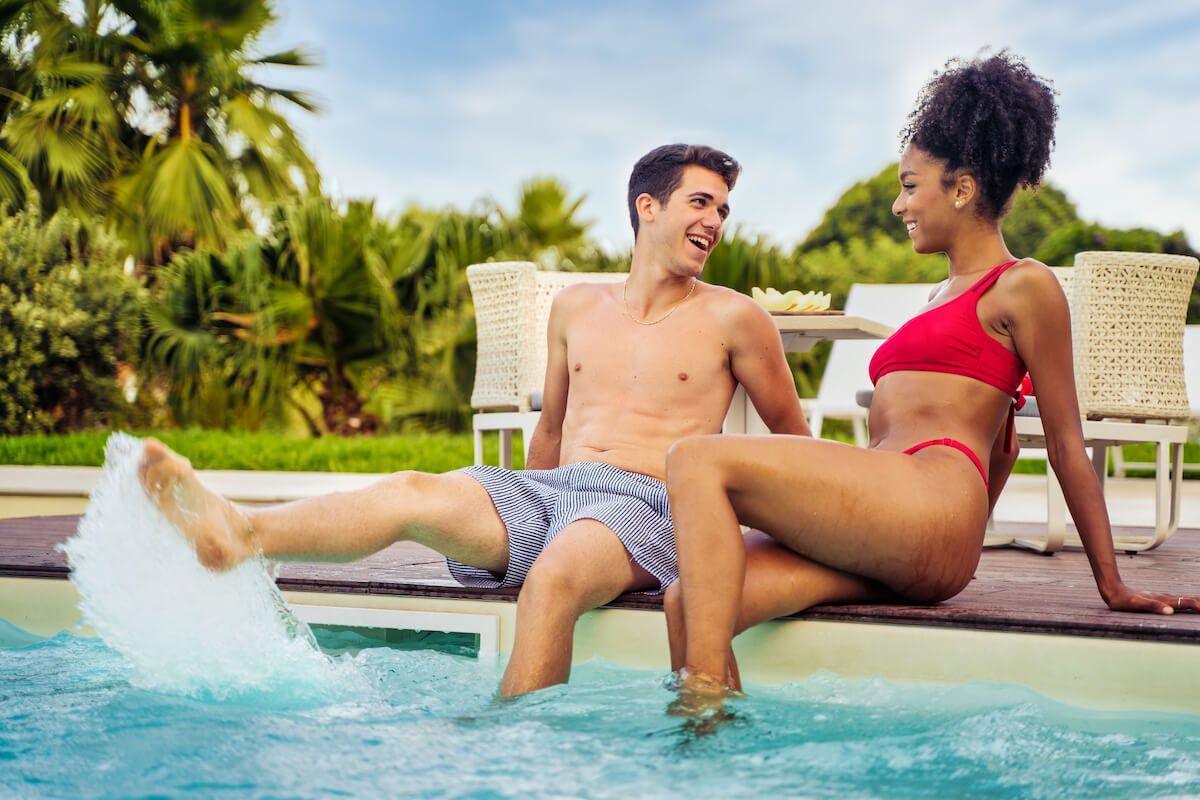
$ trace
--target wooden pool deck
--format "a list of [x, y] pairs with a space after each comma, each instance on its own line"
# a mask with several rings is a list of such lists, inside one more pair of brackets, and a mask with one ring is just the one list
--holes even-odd
[[[1105, 607], [1096, 590], [1084, 553], [1072, 550], [1049, 556], [1003, 547], [984, 551], [973, 582], [956, 598], [934, 606], [866, 605], [816, 607], [796, 616], [803, 619], [1111, 638], [1200, 645], [1200, 614], [1167, 616], [1113, 613]], [[285, 590], [515, 602], [515, 590], [467, 590], [451, 580], [441, 556], [420, 545], [404, 543], [352, 564], [287, 563], [282, 566], [277, 584]], [[55, 547], [75, 532], [78, 515], [0, 519], [0, 576], [68, 579], [69, 571], [65, 558]], [[1135, 555], [1117, 554], [1118, 563], [1125, 582], [1140, 589], [1175, 593], [1200, 592], [1200, 529], [1182, 529], [1159, 549]], [[659, 607], [658, 599], [626, 595], [611, 605], [618, 607], [646, 609]], [[1005, 524], [1006, 531], [1036, 533], [1036, 524]]]

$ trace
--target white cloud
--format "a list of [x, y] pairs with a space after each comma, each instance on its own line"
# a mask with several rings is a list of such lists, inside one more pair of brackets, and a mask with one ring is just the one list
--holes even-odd
[[[465, 206], [487, 193], [509, 202], [521, 181], [535, 175], [553, 174], [590, 197], [583, 214], [596, 221], [595, 234], [614, 247], [629, 242], [623, 187], [634, 159], [665, 141], [701, 141], [726, 148], [747, 167], [733, 200], [736, 221], [786, 244], [802, 238], [841, 191], [895, 158], [898, 133], [923, 81], [951, 55], [973, 56], [983, 46], [1011, 46], [1060, 89], [1062, 110], [1052, 177], [1076, 202], [1084, 215], [1110, 225], [1186, 229], [1194, 246], [1200, 242], [1200, 151], [1195, 143], [1200, 106], [1200, 6], [1194, 0], [1159, 4], [995, 2], [986, 4], [828, 4], [747, 0], [694, 5], [684, 11], [629, 4], [543, 5], [536, 14], [515, 12], [494, 30], [444, 33], [479, 37], [468, 58], [434, 58], [400, 74], [388, 52], [344, 52], [359, 45], [344, 33], [358, 26], [396, 26], [390, 13], [340, 23], [337, 34], [311, 21], [306, 29], [326, 51], [328, 64], [316, 85], [327, 108], [320, 119], [298, 121], [329, 185], [351, 196], [378, 196], [382, 209], [398, 209], [412, 201]], [[395, 40], [401, 48], [406, 36], [397, 25]]]

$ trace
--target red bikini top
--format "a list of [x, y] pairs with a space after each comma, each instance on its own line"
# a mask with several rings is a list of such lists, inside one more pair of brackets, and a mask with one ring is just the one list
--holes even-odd
[[1013, 261], [995, 267], [968, 290], [950, 301], [917, 315], [894, 332], [876, 351], [868, 367], [873, 385], [883, 376], [894, 371], [924, 371], [957, 374], [976, 379], [1013, 396], [1019, 407], [1023, 404], [1019, 389], [1027, 370], [1021, 359], [987, 334], [978, 320], [977, 305], [979, 299], [1007, 269], [1017, 262]]

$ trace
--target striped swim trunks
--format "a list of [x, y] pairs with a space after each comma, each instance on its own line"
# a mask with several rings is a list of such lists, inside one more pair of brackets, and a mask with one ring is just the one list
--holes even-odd
[[487, 571], [447, 559], [450, 574], [463, 586], [490, 588], [521, 586], [540, 552], [562, 530], [576, 520], [594, 519], [613, 531], [635, 562], [659, 580], [661, 588], [644, 594], [659, 594], [678, 577], [674, 537], [665, 484], [657, 479], [597, 462], [579, 462], [551, 469], [515, 471], [488, 465], [478, 465], [459, 470], [475, 478], [488, 492], [508, 532], [509, 566], [502, 579]]

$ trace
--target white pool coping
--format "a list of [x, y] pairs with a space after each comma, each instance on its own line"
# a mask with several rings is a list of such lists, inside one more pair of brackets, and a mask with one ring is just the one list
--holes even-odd
[[[201, 470], [199, 474], [203, 482], [215, 491], [233, 500], [251, 502], [277, 502], [297, 499], [337, 491], [347, 491], [362, 488], [385, 475], [370, 473], [276, 472], [229, 470]], [[59, 497], [87, 497], [99, 479], [101, 467], [65, 467], [0, 465], [0, 495]]]
[[[338, 491], [350, 491], [364, 487], [385, 476], [379, 473], [280, 472], [222, 470], [204, 470], [199, 473], [205, 484], [220, 494], [239, 502], [282, 502]], [[102, 470], [96, 467], [0, 466], [0, 496], [86, 498], [98, 480]], [[1111, 520], [1114, 525], [1142, 526], [1151, 525], [1154, 519], [1154, 480], [1147, 478], [1109, 478], [1105, 491]], [[1046, 518], [1046, 478], [1038, 475], [1013, 475], [998, 503], [995, 516], [998, 522], [1044, 522]], [[1200, 528], [1200, 481], [1183, 481], [1180, 528]]]

